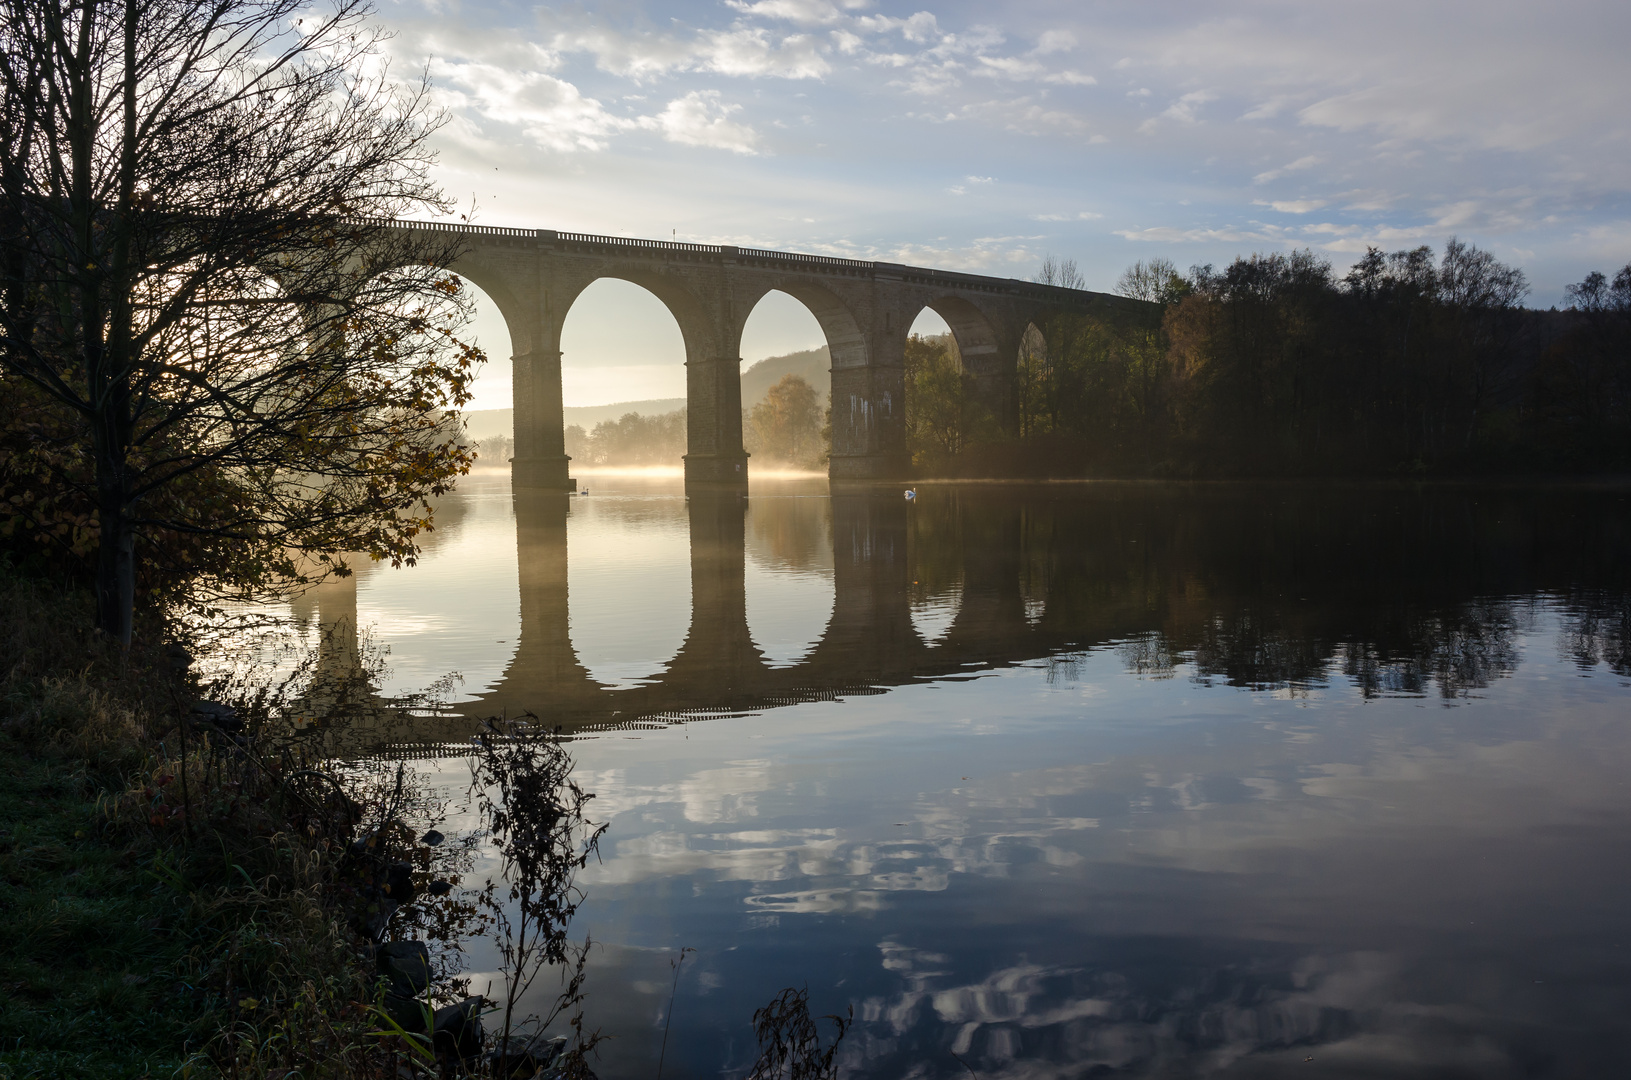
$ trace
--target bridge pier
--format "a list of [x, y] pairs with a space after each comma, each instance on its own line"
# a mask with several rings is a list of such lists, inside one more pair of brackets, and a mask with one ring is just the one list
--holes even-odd
[[[874, 363], [867, 366], [835, 367], [831, 370], [832, 441], [828, 475], [835, 480], [879, 480], [903, 478], [908, 475], [910, 462], [905, 439], [905, 399], [904, 370], [898, 348], [895, 363]], [[889, 342], [876, 352], [885, 353]], [[875, 358], [887, 361], [887, 355]]]
[[711, 357], [687, 360], [687, 453], [684, 458], [686, 488], [745, 488], [748, 476], [748, 453], [743, 449], [740, 380], [740, 359], [736, 357]]
[[569, 476], [569, 458], [564, 451], [564, 415], [560, 350], [534, 347], [530, 352], [513, 356], [513, 425], [515, 454], [511, 461], [513, 487], [517, 489], [552, 491], [576, 491], [576, 481]]
[[752, 639], [746, 618], [745, 559], [745, 502], [736, 492], [703, 490], [689, 496], [687, 505], [691, 564], [691, 620], [684, 643], [668, 667], [663, 683], [670, 696], [682, 703], [682, 708], [706, 708], [723, 693], [727, 696], [751, 695], [764, 671], [763, 657]]
[[684, 456], [684, 478], [687, 489], [695, 487], [718, 488], [745, 487], [747, 483], [747, 463], [749, 455], [744, 452], [736, 455], [705, 455], [688, 454]]

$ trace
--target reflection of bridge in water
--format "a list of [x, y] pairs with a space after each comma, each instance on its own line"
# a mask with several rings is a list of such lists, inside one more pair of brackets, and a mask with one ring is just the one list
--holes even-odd
[[897, 495], [833, 495], [834, 608], [820, 639], [798, 663], [772, 667], [752, 638], [747, 619], [745, 501], [737, 495], [694, 495], [688, 500], [691, 570], [691, 619], [683, 644], [663, 669], [631, 688], [612, 689], [596, 681], [577, 658], [569, 633], [567, 497], [526, 491], [515, 496], [519, 560], [521, 628], [518, 648], [498, 683], [459, 710], [473, 716], [530, 712], [571, 729], [599, 728], [756, 710], [859, 693], [1035, 657], [1048, 651], [1047, 634], [1029, 623], [1019, 586], [1018, 543], [973, 545], [963, 567], [963, 600], [948, 631], [931, 645], [912, 621], [907, 547], [908, 505]]
[[[1620, 581], [1598, 565], [1618, 567], [1625, 526], [1623, 506], [1581, 494], [1369, 492], [1363, 501], [1342, 490], [1300, 492], [1291, 514], [1279, 489], [1164, 490], [1112, 485], [1049, 496], [999, 488], [934, 491], [909, 505], [896, 494], [832, 494], [833, 607], [819, 640], [791, 666], [773, 665], [754, 641], [747, 617], [746, 502], [737, 494], [692, 494], [687, 503], [692, 611], [679, 651], [636, 686], [615, 688], [594, 679], [572, 643], [568, 580], [568, 495], [533, 490], [514, 493], [521, 634], [503, 675], [449, 715], [414, 718], [390, 740], [426, 745], [462, 739], [476, 717], [530, 713], [570, 731], [642, 726], [866, 694], [1121, 642], [1134, 670], [1165, 676], [1186, 656], [1196, 676], [1259, 689], [1319, 683], [1341, 671], [1368, 692], [1459, 694], [1501, 676], [1516, 664], [1512, 602], [1486, 599], [1568, 593], [1575, 574]], [[959, 609], [944, 633], [929, 641], [913, 620], [914, 578], [960, 583]], [[330, 682], [358, 672], [354, 638], [344, 633], [327, 635]], [[1614, 656], [1615, 670], [1631, 670], [1622, 648], [1600, 634], [1580, 654]], [[353, 589], [348, 613], [321, 602], [321, 621], [336, 626], [356, 617]], [[1573, 552], [1562, 573], [1530, 557], [1534, 550]], [[1607, 599], [1605, 625], [1624, 619], [1621, 599]]]
[[[832, 494], [833, 605], [821, 637], [793, 664], [771, 664], [753, 637], [747, 617], [746, 499], [735, 493], [694, 493], [687, 498], [692, 612], [679, 651], [634, 686], [613, 687], [596, 680], [580, 659], [571, 637], [568, 529], [571, 496], [525, 489], [514, 492], [521, 631], [513, 656], [494, 684], [437, 716], [405, 716], [387, 723], [389, 743], [427, 748], [466, 738], [474, 729], [469, 722], [488, 716], [535, 714], [543, 722], [576, 731], [648, 726], [881, 692], [889, 687], [1033, 659], [1067, 644], [1064, 635], [1029, 617], [1021, 587], [1019, 505], [983, 507], [977, 519], [958, 522], [967, 543], [933, 545], [940, 572], [960, 581], [959, 608], [949, 627], [929, 640], [913, 620], [913, 567], [908, 556], [910, 516], [915, 509], [898, 494]], [[324, 638], [319, 667], [327, 684], [359, 686], [362, 682], [356, 633], [355, 582], [316, 593], [317, 618], [331, 631]], [[368, 731], [393, 709], [382, 699], [367, 694]], [[321, 716], [334, 709], [310, 702]]]

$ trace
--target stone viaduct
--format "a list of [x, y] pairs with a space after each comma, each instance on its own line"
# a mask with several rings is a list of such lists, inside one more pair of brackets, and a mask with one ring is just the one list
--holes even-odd
[[621, 278], [648, 289], [672, 312], [684, 339], [687, 371], [688, 451], [684, 463], [687, 485], [736, 484], [748, 478], [741, 423], [740, 342], [747, 319], [761, 298], [777, 289], [801, 301], [820, 323], [830, 351], [833, 436], [830, 475], [834, 480], [895, 478], [906, 471], [904, 352], [910, 326], [924, 308], [937, 312], [950, 326], [967, 370], [980, 384], [982, 397], [1003, 422], [1012, 422], [1014, 373], [1026, 330], [1055, 312], [1102, 313], [1137, 303], [1120, 297], [1013, 280], [892, 264], [736, 247], [619, 238], [556, 231], [426, 223], [411, 229], [462, 234], [461, 253], [451, 268], [480, 287], [498, 306], [508, 325], [514, 353], [514, 484], [520, 489], [573, 490], [564, 446], [560, 339], [567, 313], [580, 293], [600, 277]]

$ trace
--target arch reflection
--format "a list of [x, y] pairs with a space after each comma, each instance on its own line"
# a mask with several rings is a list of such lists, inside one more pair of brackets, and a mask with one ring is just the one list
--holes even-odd
[[683, 505], [673, 498], [608, 498], [597, 496], [579, 502], [570, 516], [568, 546], [577, 552], [569, 564], [572, 640], [577, 657], [596, 681], [610, 687], [629, 688], [661, 677], [665, 661], [683, 646], [691, 619], [692, 600], [687, 570], [691, 555]]
[[746, 586], [747, 612], [750, 632], [770, 667], [788, 667], [803, 661], [819, 641], [831, 619], [833, 604], [832, 558], [829, 505], [825, 499], [806, 497], [754, 497], [750, 503], [747, 535]]
[[[896, 493], [835, 493], [811, 514], [805, 500], [764, 499], [755, 506], [754, 527], [790, 552], [831, 552], [831, 596], [813, 594], [798, 617], [820, 634], [796, 657], [767, 655], [748, 622], [748, 502], [737, 494], [694, 495], [682, 505], [688, 546], [689, 621], [671, 656], [649, 656], [650, 677], [618, 688], [597, 677], [573, 643], [574, 596], [570, 587], [573, 538], [594, 536], [566, 527], [576, 510], [566, 496], [530, 491], [513, 495], [521, 636], [501, 676], [458, 709], [465, 718], [529, 712], [571, 731], [636, 726], [880, 692], [892, 686], [1046, 659], [1069, 679], [1069, 658], [1093, 649], [1112, 648], [1133, 675], [1166, 677], [1182, 665], [1193, 679], [1257, 689], [1308, 686], [1345, 678], [1367, 694], [1465, 695], [1511, 673], [1520, 661], [1525, 606], [1541, 593], [1559, 597], [1581, 656], [1621, 657], [1619, 627], [1631, 586], [1616, 567], [1616, 538], [1631, 531], [1624, 505], [1587, 498], [1396, 493], [1372, 505], [1354, 505], [1341, 495], [1300, 495], [1296, 516], [1280, 513], [1285, 496], [1273, 490], [1161, 491], [1114, 487], [1050, 498], [1033, 491], [950, 487], [924, 490], [909, 504]], [[924, 583], [956, 586], [961, 600], [938, 640], [928, 640], [913, 613]], [[463, 738], [469, 731], [443, 714], [416, 721], [419, 743]], [[323, 622], [355, 620], [339, 590], [314, 596]], [[332, 639], [330, 667], [350, 668], [355, 641], [345, 631]], [[1624, 584], [1576, 602], [1569, 590], [1581, 577]], [[1538, 546], [1574, 554], [1541, 564], [1520, 556]], [[630, 591], [614, 601], [637, 609], [640, 597]]]

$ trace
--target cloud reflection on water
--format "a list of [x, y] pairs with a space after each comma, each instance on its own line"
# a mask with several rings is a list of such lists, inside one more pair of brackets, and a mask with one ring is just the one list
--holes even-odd
[[[1307, 1075], [1309, 1055], [1325, 1075], [1600, 1075], [1623, 1057], [1631, 1007], [1624, 895], [1631, 890], [1631, 741], [1626, 734], [1624, 509], [1612, 500], [1554, 494], [1105, 487], [1070, 491], [925, 490], [909, 510], [897, 499], [750, 499], [750, 507], [610, 500], [532, 525], [521, 509], [522, 645], [481, 707], [541, 694], [544, 716], [565, 715], [580, 642], [558, 631], [581, 614], [635, 625], [664, 604], [667, 635], [630, 651], [657, 678], [621, 691], [579, 680], [585, 716], [611, 728], [575, 743], [579, 778], [612, 828], [586, 882], [585, 927], [609, 944], [593, 972], [595, 1022], [616, 1033], [603, 1076], [650, 1075], [673, 949], [699, 947], [676, 1006], [680, 1069], [700, 1074], [745, 1072], [747, 1016], [781, 986], [808, 981], [819, 1010], [855, 1002], [862, 1020], [843, 1052], [855, 1076], [965, 1076], [954, 1052], [987, 1077], [1078, 1077], [1098, 1069], [1149, 1076]], [[593, 599], [559, 587], [577, 559], [616, 583], [615, 560], [588, 526], [690, 544], [661, 595], [636, 582]], [[944, 605], [934, 628], [918, 618], [925, 604]], [[670, 727], [661, 717], [717, 717]]]

